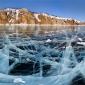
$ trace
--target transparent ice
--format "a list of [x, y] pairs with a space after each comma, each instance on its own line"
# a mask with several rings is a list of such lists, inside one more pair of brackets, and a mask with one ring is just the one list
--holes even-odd
[[[39, 85], [70, 85], [72, 81], [77, 75], [82, 74], [83, 77], [85, 77], [85, 49], [84, 44], [81, 44], [85, 42], [84, 38], [85, 40], [84, 34], [85, 36], [84, 29], [85, 27], [71, 27], [73, 28], [68, 27], [44, 27], [30, 27], [30, 26], [26, 28], [26, 26], [25, 29], [31, 28], [30, 29], [30, 33], [34, 33], [33, 34], [27, 35], [24, 34], [24, 32], [19, 33], [20, 29], [22, 29], [23, 31], [24, 28], [20, 27], [10, 26], [3, 27], [9, 30], [7, 31], [2, 31], [1, 35], [0, 44], [4, 47], [0, 48], [0, 85]], [[10, 71], [13, 69], [16, 64], [20, 63], [24, 62], [23, 63], [29, 62], [32, 61], [34, 62], [33, 67], [33, 73], [30, 75], [13, 75], [15, 74], [10, 75]], [[50, 65], [50, 69], [44, 74], [44, 70], [43, 70], [45, 65]], [[36, 69], [35, 71], [36, 63], [39, 62], [39, 72], [35, 73]], [[10, 65], [9, 64], [10, 59], [15, 61]], [[42, 32], [44, 28], [44, 34], [41, 34], [41, 30]], [[18, 46], [22, 46], [21, 48]], [[79, 43], [77, 42], [81, 42], [81, 43]], [[50, 32], [49, 30], [48, 29], [50, 29]], [[79, 56], [77, 55], [80, 54]], [[27, 68], [29, 68], [28, 66]]]

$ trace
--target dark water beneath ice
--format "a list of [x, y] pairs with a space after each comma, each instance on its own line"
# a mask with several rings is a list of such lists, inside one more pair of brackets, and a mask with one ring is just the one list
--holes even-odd
[[34, 85], [76, 85], [85, 85], [85, 27], [83, 26], [60, 26], [59, 27], [53, 26], [0, 26], [0, 69], [0, 79], [1, 85], [8, 85], [6, 84], [14, 85], [12, 84], [16, 85], [17, 83], [21, 85], [29, 85], [27, 84]]

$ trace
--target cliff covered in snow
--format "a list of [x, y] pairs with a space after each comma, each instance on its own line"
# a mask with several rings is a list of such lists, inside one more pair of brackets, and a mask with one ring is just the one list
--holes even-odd
[[80, 21], [70, 18], [65, 18], [54, 16], [52, 16], [48, 14], [43, 13], [39, 14], [40, 13], [34, 13], [24, 8], [20, 9], [14, 9], [8, 8], [6, 9], [1, 9], [0, 12], [0, 24], [35, 24], [44, 25], [42, 24], [46, 25], [44, 24], [55, 25], [79, 25], [80, 23]]

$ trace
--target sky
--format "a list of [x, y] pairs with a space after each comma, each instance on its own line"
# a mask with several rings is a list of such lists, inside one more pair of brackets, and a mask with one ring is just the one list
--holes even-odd
[[81, 21], [85, 21], [85, 0], [0, 0], [0, 6], [1, 10], [3, 8], [26, 8], [31, 11], [34, 12], [43, 13], [44, 12], [49, 14], [52, 15], [69, 18], [73, 18], [77, 19]]

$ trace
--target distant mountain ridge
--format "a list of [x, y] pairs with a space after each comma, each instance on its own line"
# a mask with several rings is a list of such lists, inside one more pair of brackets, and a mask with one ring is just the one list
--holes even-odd
[[49, 24], [50, 25], [79, 25], [81, 22], [75, 19], [69, 18], [64, 18], [50, 15], [45, 13], [40, 13], [42, 14], [32, 12], [24, 8], [20, 9], [17, 9], [7, 8], [5, 9], [1, 9], [0, 12], [0, 24], [34, 24], [45, 25]]

